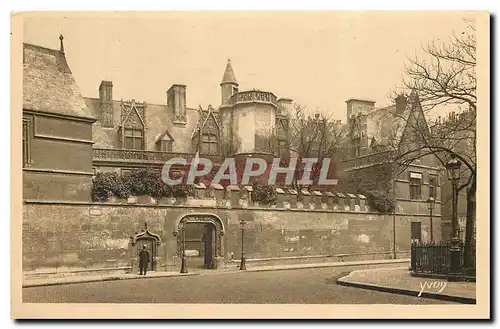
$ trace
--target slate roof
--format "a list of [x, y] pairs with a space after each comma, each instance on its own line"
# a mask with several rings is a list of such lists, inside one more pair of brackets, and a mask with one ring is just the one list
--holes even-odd
[[93, 117], [92, 112], [88, 109], [65, 58], [65, 54], [60, 51], [26, 43], [23, 46], [23, 109], [32, 110], [83, 117], [89, 118]]
[[221, 84], [226, 83], [233, 83], [237, 84], [237, 80], [236, 80], [234, 71], [232, 67], [231, 62], [232, 61], [228, 60], [224, 74], [222, 79]]
[[396, 114], [396, 106], [394, 105], [374, 110], [366, 113], [367, 117], [367, 136], [369, 140], [379, 146], [397, 145], [400, 141], [402, 137], [409, 118], [410, 114], [420, 106], [419, 98], [417, 92], [413, 91], [412, 92], [407, 99], [407, 104], [405, 109], [401, 114]]

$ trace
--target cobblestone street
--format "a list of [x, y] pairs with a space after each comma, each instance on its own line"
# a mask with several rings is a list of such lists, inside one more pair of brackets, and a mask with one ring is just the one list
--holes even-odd
[[359, 266], [332, 268], [322, 268], [260, 272], [239, 272], [235, 273], [213, 272], [193, 276], [158, 278], [144, 278], [133, 280], [113, 281], [24, 288], [23, 293], [23, 301], [28, 303], [32, 302], [71, 303], [246, 303], [263, 304], [267, 303], [324, 304], [443, 304], [448, 302], [341, 286], [336, 283], [336, 279], [345, 275], [354, 270], [364, 268], [389, 267], [387, 264], [377, 266]]

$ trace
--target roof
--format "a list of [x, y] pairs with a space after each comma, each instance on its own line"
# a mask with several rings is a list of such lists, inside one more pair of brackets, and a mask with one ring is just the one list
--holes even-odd
[[25, 43], [23, 46], [23, 109], [46, 112], [90, 118], [93, 117], [91, 110], [88, 109], [65, 58], [64, 52], [39, 46]]
[[413, 90], [408, 98], [405, 110], [400, 113], [396, 113], [396, 106], [393, 105], [382, 108], [376, 109], [370, 112], [366, 113], [367, 119], [367, 138], [373, 142], [373, 138], [375, 140], [375, 144], [379, 146], [397, 145], [402, 137], [409, 118], [410, 114], [420, 106], [418, 94]]
[[231, 62], [229, 59], [227, 62], [225, 71], [222, 79], [221, 84], [228, 83], [232, 83], [236, 84], [238, 83], [235, 77], [235, 74], [231, 64]]
[[351, 98], [345, 101], [346, 103], [349, 102], [353, 101], [360, 102], [369, 103], [374, 104], [376, 102], [368, 99], [355, 98]]

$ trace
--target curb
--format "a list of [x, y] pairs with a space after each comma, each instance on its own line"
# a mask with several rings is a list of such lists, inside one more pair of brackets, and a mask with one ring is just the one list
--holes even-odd
[[174, 277], [187, 276], [201, 275], [203, 273], [198, 273], [185, 273], [181, 274], [181, 273], [169, 275], [161, 276], [152, 276], [146, 277], [142, 276], [132, 277], [119, 277], [121, 276], [99, 278], [91, 279], [85, 279], [83, 278], [79, 280], [68, 281], [50, 282], [28, 283], [22, 285], [22, 288], [38, 287], [43, 286], [49, 286], [64, 285], [82, 283], [90, 283], [110, 281], [129, 280], [136, 280], [145, 278], [149, 279]]
[[346, 262], [329, 263], [321, 264], [305, 264], [302, 266], [285, 267], [277, 268], [259, 268], [253, 269], [251, 268], [246, 270], [246, 272], [257, 272], [276, 271], [291, 270], [304, 269], [317, 268], [340, 267], [355, 266], [366, 265], [370, 265], [393, 264], [406, 263], [410, 260], [405, 259], [403, 260], [392, 260], [368, 261]]
[[[347, 286], [365, 289], [378, 291], [399, 294], [406, 295], [414, 297], [418, 297], [418, 292], [408, 289], [399, 288], [383, 286], [375, 284], [362, 283], [358, 282], [347, 281], [346, 278], [350, 275], [337, 279], [337, 284]], [[476, 304], [476, 298], [463, 297], [443, 294], [439, 294], [430, 292], [423, 292], [419, 297], [434, 299], [439, 300], [456, 302], [466, 304]]]
[[[246, 270], [234, 270], [224, 271], [204, 272], [178, 273], [167, 275], [149, 276], [148, 279], [174, 277], [200, 275], [229, 274], [234, 273], [280, 271], [317, 268], [340, 267], [352, 266], [369, 265], [392, 264], [407, 263], [410, 259], [391, 259], [389, 260], [365, 261], [339, 262], [331, 263], [291, 265], [273, 268], [250, 268]], [[22, 285], [22, 288], [45, 286], [50, 286], [83, 283], [88, 283], [109, 281], [128, 280], [141, 279], [145, 277], [135, 276], [131, 277], [125, 276], [111, 276], [109, 277], [95, 278], [87, 279], [83, 278], [70, 281], [39, 282], [35, 283], [26, 283]]]

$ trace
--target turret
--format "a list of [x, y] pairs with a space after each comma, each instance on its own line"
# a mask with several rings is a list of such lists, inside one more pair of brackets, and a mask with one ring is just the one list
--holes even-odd
[[228, 59], [223, 77], [220, 85], [221, 87], [221, 106], [227, 105], [230, 99], [233, 94], [238, 92], [239, 85], [235, 77], [234, 71], [231, 64], [231, 60]]

